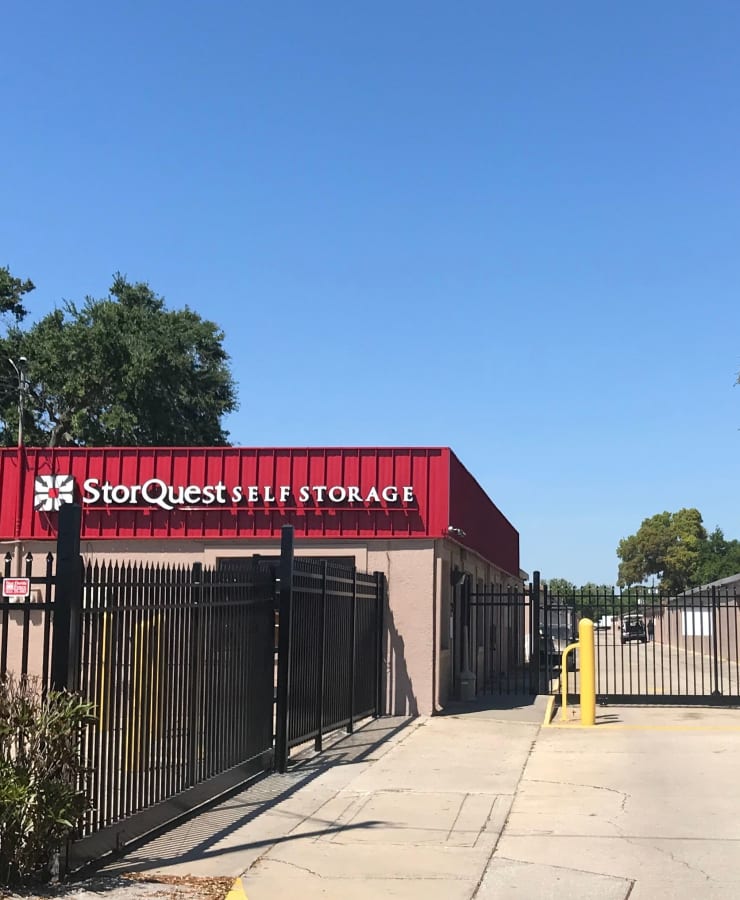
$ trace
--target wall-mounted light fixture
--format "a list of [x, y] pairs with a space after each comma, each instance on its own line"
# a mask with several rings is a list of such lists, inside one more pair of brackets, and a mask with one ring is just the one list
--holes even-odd
[[462, 538], [466, 536], [466, 532], [460, 528], [455, 526], [449, 525], [446, 531], [451, 535], [457, 537]]
[[451, 582], [453, 587], [457, 588], [464, 584], [468, 577], [468, 573], [458, 569], [455, 569], [452, 573], [451, 578]]

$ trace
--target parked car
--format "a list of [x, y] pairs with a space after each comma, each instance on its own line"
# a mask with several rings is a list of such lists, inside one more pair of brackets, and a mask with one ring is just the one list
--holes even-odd
[[633, 614], [623, 616], [621, 627], [621, 643], [624, 645], [627, 641], [637, 640], [646, 643], [648, 639], [646, 627], [644, 619], [641, 615]]
[[[540, 668], [548, 667], [552, 669], [560, 669], [562, 664], [562, 653], [566, 646], [573, 642], [569, 639], [566, 628], [556, 629], [554, 634], [546, 631], [541, 625], [539, 631], [540, 637]], [[567, 663], [568, 671], [576, 671], [576, 650], [569, 652]]]
[[540, 667], [543, 668], [547, 666], [552, 667], [559, 665], [560, 661], [558, 653], [552, 635], [546, 634], [541, 626], [539, 632], [539, 639]]

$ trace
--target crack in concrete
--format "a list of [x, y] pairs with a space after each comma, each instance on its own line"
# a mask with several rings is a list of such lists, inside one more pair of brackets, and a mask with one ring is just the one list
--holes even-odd
[[466, 801], [470, 795], [467, 793], [465, 793], [460, 803], [457, 813], [453, 822], [447, 834], [446, 841], [449, 841], [450, 837], [454, 831], [457, 823], [460, 817], [463, 808]]
[[477, 835], [472, 845], [473, 848], [476, 848], [481, 838], [488, 830], [497, 807], [504, 804], [508, 798], [509, 803], [507, 813], [507, 818], [514, 800], [514, 795], [504, 795], [500, 794], [493, 797], [488, 813], [484, 822], [478, 831]]
[[536, 863], [531, 860], [522, 860], [498, 855], [495, 861], [501, 861], [531, 865], [541, 865], [550, 868], [571, 872], [576, 872], [587, 875], [595, 875], [619, 881], [627, 882], [630, 886], [630, 890], [637, 881], [629, 876], [607, 874], [602, 872], [595, 872], [572, 866], [567, 866], [550, 863]]
[[[381, 874], [365, 873], [361, 876], [363, 881], [381, 880], [416, 881], [470, 881], [470, 878], [461, 877], [451, 873], [432, 875], [416, 873], [411, 873], [402, 875], [385, 873]], [[356, 880], [358, 876], [354, 873], [348, 874], [322, 874], [306, 866], [280, 859], [269, 859], [263, 861], [269, 863], [277, 863], [314, 876], [322, 880], [340, 881], [345, 880]]]
[[[676, 858], [674, 854], [655, 845], [656, 844], [649, 843], [649, 839], [645, 839], [637, 837], [632, 837], [625, 835], [623, 829], [613, 820], [609, 819], [608, 821], [615, 829], [620, 838], [635, 847], [640, 846], [637, 842], [641, 840], [648, 842], [648, 846], [667, 856], [674, 862], [684, 866], [690, 871], [694, 871], [703, 876], [705, 880], [709, 882], [713, 880], [711, 876], [703, 870], [698, 867], [691, 865], [684, 860]], [[671, 840], [669, 837], [663, 840]], [[624, 809], [624, 802], [621, 808]]]
[[317, 878], [323, 880], [325, 876], [317, 871], [290, 861], [277, 858], [273, 858], [269, 859], [261, 859], [256, 861], [250, 869], [256, 872], [259, 868], [259, 864], [266, 862], [270, 864], [279, 864], [289, 868], [304, 872]]
[[669, 850], [648, 842], [645, 838], [630, 838], [621, 834], [622, 839], [633, 846], [638, 847], [642, 846], [636, 842], [641, 841], [647, 842], [649, 848], [669, 857], [673, 862], [683, 866], [692, 872], [696, 872], [700, 875], [708, 882], [714, 881], [713, 876], [697, 866], [692, 865], [683, 859], [677, 858], [675, 854]]
[[[654, 837], [632, 836], [626, 835], [618, 826], [612, 822], [618, 833], [614, 835], [599, 835], [598, 840], [620, 840], [640, 849], [654, 850], [666, 856], [676, 863], [683, 866], [690, 871], [701, 875], [708, 883], [716, 879], [698, 866], [694, 866], [684, 860], [679, 858], [669, 850], [658, 846], [652, 841], [682, 841], [686, 840], [703, 841], [714, 843], [717, 839], [711, 838], [667, 838], [659, 836]], [[547, 836], [554, 838], [594, 838], [591, 834], [553, 834]], [[629, 876], [624, 875], [616, 876], [610, 875], [606, 877], [622, 878], [629, 881]], [[526, 835], [511, 836], [519, 839], [526, 838]], [[533, 862], [530, 860], [510, 860], [518, 862]], [[729, 839], [735, 842], [739, 839]], [[605, 873], [590, 873], [594, 874], [607, 874]], [[544, 865], [552, 865], [548, 863]]]
[[536, 732], [532, 738], [520, 773], [514, 788], [512, 796], [512, 800], [500, 831], [495, 840], [489, 856], [484, 865], [483, 870], [475, 888], [471, 896], [471, 900], [475, 900], [479, 893], [489, 867], [495, 855], [500, 841], [508, 825], [515, 799], [534, 751], [540, 730], [539, 726]]
[[526, 784], [552, 784], [562, 786], [577, 787], [581, 787], [604, 791], [620, 795], [622, 799], [620, 810], [625, 811], [626, 804], [631, 795], [627, 792], [622, 791], [604, 786], [581, 783], [576, 783], [560, 781], [556, 781], [541, 779], [526, 779]]

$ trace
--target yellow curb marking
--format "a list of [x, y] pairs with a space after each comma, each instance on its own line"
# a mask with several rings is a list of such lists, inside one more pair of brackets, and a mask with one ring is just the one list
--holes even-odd
[[554, 695], [551, 695], [548, 700], [547, 704], [543, 723], [543, 727], [550, 727], [552, 722], [553, 713], [553, 709], [556, 698]]
[[[619, 723], [601, 723], [597, 722], [595, 727], [597, 731], [609, 729], [616, 730], [675, 731], [683, 732], [700, 731], [723, 732], [740, 731], [740, 726], [700, 726], [678, 725], [639, 725]], [[579, 723], [576, 722], [572, 723], [554, 723], [549, 727], [565, 729], [583, 728]]]
[[248, 900], [246, 893], [245, 893], [241, 877], [239, 877], [234, 882], [230, 890], [226, 896], [225, 900]]

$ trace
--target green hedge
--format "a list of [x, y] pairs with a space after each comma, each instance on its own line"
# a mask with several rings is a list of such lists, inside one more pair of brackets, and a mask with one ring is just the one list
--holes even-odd
[[92, 707], [73, 694], [50, 692], [44, 696], [36, 679], [0, 678], [0, 883], [9, 884], [45, 874], [55, 853], [61, 851], [89, 804], [85, 788], [87, 775], [80, 753], [80, 740], [83, 728], [92, 721]]

